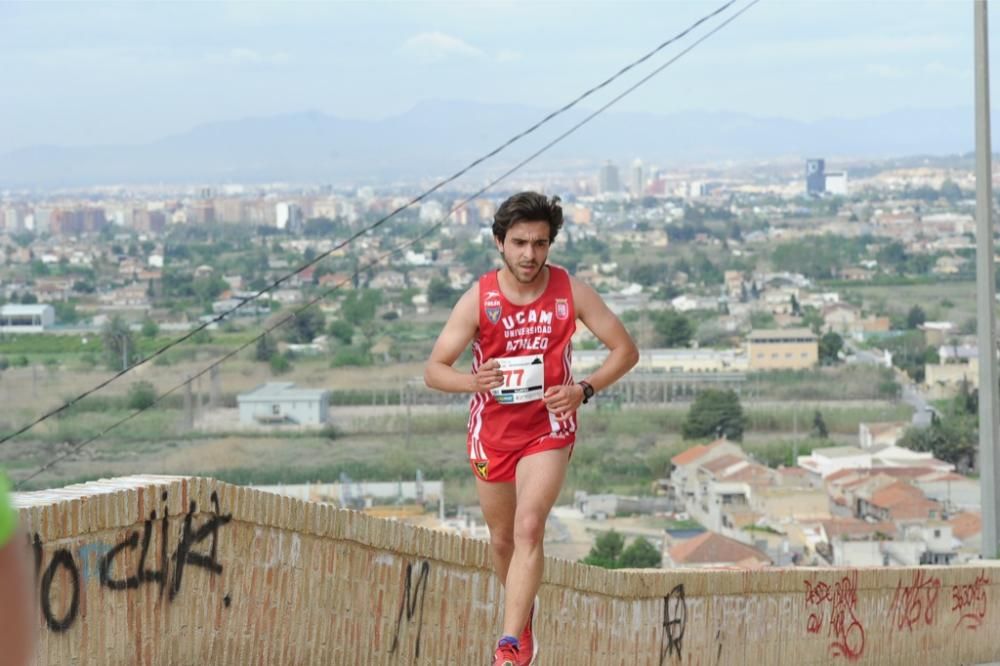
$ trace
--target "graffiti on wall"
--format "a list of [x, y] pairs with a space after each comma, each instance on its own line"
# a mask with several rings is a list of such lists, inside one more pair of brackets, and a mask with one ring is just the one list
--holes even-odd
[[407, 563], [403, 580], [403, 585], [393, 641], [390, 650], [390, 654], [394, 654], [400, 646], [400, 631], [405, 619], [408, 626], [416, 616], [416, 636], [414, 654], [415, 658], [420, 656], [420, 645], [423, 621], [423, 610], [430, 565], [426, 560], [420, 564], [419, 572], [414, 583], [414, 567], [412, 563]]
[[974, 631], [979, 629], [982, 625], [987, 613], [987, 588], [990, 584], [990, 579], [986, 577], [984, 571], [980, 571], [972, 583], [952, 586], [952, 605], [951, 610], [959, 615], [955, 628], [963, 627]]
[[687, 607], [684, 584], [679, 584], [673, 588], [669, 594], [664, 598], [663, 611], [663, 620], [660, 650], [660, 665], [664, 664], [666, 660], [676, 657], [678, 660], [682, 659], [683, 641], [687, 623]]
[[935, 625], [937, 606], [941, 585], [940, 579], [927, 573], [922, 569], [918, 569], [913, 572], [911, 579], [905, 585], [903, 579], [898, 582], [890, 609], [890, 627], [897, 632], [904, 629], [911, 630], [925, 626], [929, 627]]
[[[113, 546], [87, 544], [79, 548], [83, 568], [68, 548], [57, 548], [44, 568], [44, 545], [36, 533], [30, 543], [33, 553], [36, 577], [39, 582], [40, 608], [48, 628], [55, 632], [63, 632], [71, 628], [80, 611], [81, 586], [89, 577], [88, 561], [93, 551], [101, 554], [97, 565], [101, 588], [113, 591], [135, 589], [148, 584], [158, 585], [161, 598], [165, 591], [170, 602], [181, 592], [186, 569], [193, 567], [207, 571], [212, 575], [222, 574], [223, 568], [218, 559], [219, 530], [232, 520], [231, 514], [222, 514], [217, 493], [211, 493], [212, 511], [200, 524], [196, 524], [197, 504], [192, 501], [183, 517], [176, 547], [170, 552], [170, 517], [165, 507], [159, 517], [156, 509], [151, 512], [141, 531], [131, 530], [121, 542]], [[53, 590], [57, 583], [68, 591], [69, 600], [55, 607]], [[126, 553], [133, 555], [138, 549], [138, 559], [135, 568], [128, 571]], [[150, 552], [154, 535], [158, 532], [159, 543], [156, 552]], [[232, 602], [228, 593], [222, 602], [228, 607]], [[165, 504], [169, 496], [164, 492], [161, 497]]]
[[857, 585], [858, 571], [853, 571], [832, 585], [819, 581], [804, 580], [806, 591], [806, 608], [809, 612], [807, 620], [807, 633], [820, 634], [825, 625], [827, 628], [827, 635], [830, 639], [829, 647], [830, 655], [836, 657], [841, 656], [853, 661], [859, 659], [864, 652], [865, 642], [865, 629], [857, 614], [858, 589]]

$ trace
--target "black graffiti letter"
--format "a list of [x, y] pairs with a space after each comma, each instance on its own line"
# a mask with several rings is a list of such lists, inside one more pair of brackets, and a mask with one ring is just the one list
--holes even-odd
[[36, 532], [33, 539], [30, 543], [32, 546], [36, 584], [40, 578], [43, 553], [42, 544], [39, 536]]
[[[223, 568], [221, 564], [217, 562], [217, 550], [218, 528], [230, 522], [232, 514], [220, 515], [218, 496], [214, 491], [211, 496], [214, 507], [214, 515], [195, 531], [191, 528], [193, 516], [197, 509], [197, 504], [191, 501], [188, 514], [185, 516], [181, 540], [174, 555], [175, 563], [174, 574], [169, 596], [170, 601], [174, 599], [181, 588], [184, 567], [189, 564], [203, 568], [217, 574], [222, 572]], [[193, 547], [210, 536], [212, 537], [210, 551], [208, 555], [191, 551]]]
[[153, 530], [153, 523], [156, 519], [157, 515], [154, 509], [150, 515], [150, 519], [145, 522], [141, 551], [139, 562], [138, 575], [140, 581], [143, 582], [155, 581], [160, 583], [161, 595], [165, 576], [163, 570], [151, 570], [146, 567], [146, 560]]
[[426, 593], [427, 579], [429, 572], [429, 562], [423, 561], [414, 589], [411, 584], [413, 565], [407, 564], [405, 577], [403, 598], [400, 605], [394, 639], [389, 654], [395, 653], [399, 646], [399, 632], [404, 612], [409, 623], [417, 612], [419, 603], [419, 612], [417, 622], [417, 631], [415, 647], [415, 657], [419, 657], [422, 628], [423, 604]]
[[118, 554], [127, 548], [134, 551], [138, 544], [138, 533], [131, 531], [128, 538], [115, 546], [101, 559], [99, 572], [101, 585], [113, 590], [135, 589], [139, 587], [140, 582], [139, 577], [135, 575], [127, 577], [123, 580], [111, 578], [111, 570], [114, 564], [114, 561]]
[[664, 600], [663, 634], [661, 638], [661, 651], [660, 664], [662, 665], [666, 658], [676, 656], [682, 659], [682, 644], [686, 626], [687, 615], [685, 591], [682, 583], [674, 587]]
[[[79, 572], [70, 552], [65, 549], [59, 549], [54, 555], [42, 578], [41, 585], [41, 608], [48, 627], [55, 632], [63, 632], [70, 628], [75, 620], [78, 612], [80, 592]], [[57, 620], [53, 615], [51, 604], [51, 588], [54, 577], [60, 566], [66, 569], [70, 576], [72, 587], [72, 599], [69, 608], [63, 618]]]

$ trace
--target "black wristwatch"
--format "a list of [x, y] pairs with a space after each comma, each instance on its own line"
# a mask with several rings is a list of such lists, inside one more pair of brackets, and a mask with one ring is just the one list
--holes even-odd
[[591, 384], [585, 381], [580, 381], [579, 384], [583, 389], [584, 393], [584, 397], [582, 403], [586, 405], [594, 395], [595, 391]]

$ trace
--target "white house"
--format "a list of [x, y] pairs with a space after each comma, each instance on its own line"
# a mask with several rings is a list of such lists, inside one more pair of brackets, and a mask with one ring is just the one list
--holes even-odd
[[40, 333], [53, 327], [55, 323], [55, 309], [49, 304], [7, 304], [0, 307], [0, 333]]
[[839, 446], [814, 449], [809, 456], [799, 456], [797, 465], [822, 479], [843, 469], [871, 468], [872, 464], [872, 458], [871, 454], [853, 446]]
[[815, 449], [807, 456], [798, 456], [798, 465], [816, 477], [823, 479], [841, 470], [856, 469], [915, 467], [926, 468], [930, 471], [947, 472], [954, 469], [954, 465], [935, 459], [930, 452], [917, 452], [893, 445], [894, 446], [879, 446], [866, 450], [852, 446], [831, 447]]
[[258, 387], [249, 393], [240, 395], [237, 399], [241, 424], [249, 425], [274, 424], [322, 425], [328, 422], [329, 406], [329, 391], [320, 389], [300, 389], [290, 382], [270, 382]]

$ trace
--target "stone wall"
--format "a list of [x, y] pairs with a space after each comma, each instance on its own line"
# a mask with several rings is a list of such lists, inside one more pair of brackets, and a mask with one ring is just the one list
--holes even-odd
[[[144, 475], [19, 495], [16, 499], [36, 562], [41, 664], [113, 665], [118, 664], [345, 664], [487, 664], [500, 627], [501, 588], [491, 574], [486, 543], [204, 479]], [[1000, 661], [1000, 643], [990, 629], [1000, 617], [1000, 566], [842, 569], [610, 571], [549, 559], [540, 596], [541, 610], [536, 632], [543, 649], [538, 665], [788, 664], [797, 666], [834, 663], [932, 665]]]

